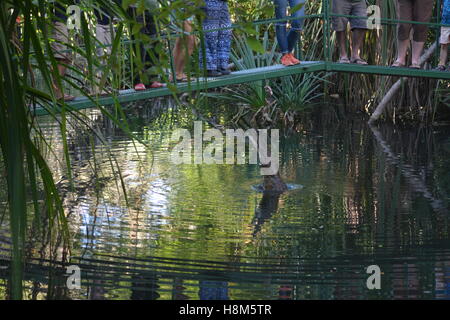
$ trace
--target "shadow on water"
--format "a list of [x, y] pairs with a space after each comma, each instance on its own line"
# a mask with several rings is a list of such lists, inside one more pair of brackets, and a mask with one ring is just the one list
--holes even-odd
[[[315, 299], [450, 298], [450, 249], [449, 220], [450, 178], [450, 127], [429, 128], [369, 127], [361, 120], [348, 120], [337, 123], [325, 118], [297, 128], [297, 132], [282, 139], [280, 173], [284, 181], [299, 188], [283, 193], [258, 192], [253, 186], [263, 182], [256, 165], [172, 165], [167, 157], [174, 143], [169, 141], [172, 130], [182, 125], [190, 128], [191, 118], [166, 106], [168, 101], [158, 100], [162, 108], [136, 105], [127, 109], [131, 130], [147, 142], [150, 148], [133, 143], [118, 129], [93, 110], [88, 115], [99, 136], [88, 135], [82, 126], [72, 125], [68, 132], [76, 190], [70, 188], [61, 163], [50, 158], [64, 201], [73, 236], [70, 251], [61, 239], [56, 248], [45, 241], [49, 236], [42, 232], [30, 237], [25, 279], [26, 297], [30, 299], [278, 299]], [[9, 252], [11, 246], [6, 220], [0, 227], [0, 298], [8, 298]], [[368, 290], [366, 267], [377, 264], [383, 272], [381, 290]], [[66, 286], [68, 264], [81, 268], [81, 290], [69, 290]], [[58, 124], [45, 123], [44, 133], [58, 145]], [[111, 153], [121, 171], [111, 168]], [[126, 200], [120, 186], [122, 180], [128, 191]], [[64, 152], [55, 147], [54, 153]], [[100, 141], [106, 142], [108, 149]]]
[[273, 214], [277, 212], [279, 203], [279, 199], [282, 193], [276, 192], [263, 192], [262, 198], [256, 210], [255, 211], [255, 215], [252, 223], [254, 226], [253, 236], [256, 236], [260, 232], [261, 228], [265, 221], [270, 219]]

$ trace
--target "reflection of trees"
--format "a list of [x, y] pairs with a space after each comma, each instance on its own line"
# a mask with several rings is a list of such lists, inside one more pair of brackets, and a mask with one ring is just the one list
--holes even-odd
[[[89, 220], [92, 224], [83, 236], [93, 241], [102, 229], [108, 214], [97, 219], [98, 207], [102, 205], [107, 212], [108, 198], [113, 203], [121, 204], [120, 192], [122, 191], [119, 170], [127, 166], [127, 157], [128, 151], [125, 147], [118, 153], [108, 153], [116, 147], [115, 140], [123, 141], [124, 132], [113, 122], [94, 110], [89, 110], [78, 116], [69, 117], [66, 130], [68, 145], [68, 153], [71, 165], [70, 171], [72, 180], [68, 177], [61, 137], [60, 127], [57, 123], [41, 121], [40, 125], [41, 133], [46, 137], [50, 144], [41, 146], [43, 153], [47, 158], [59, 191], [72, 234], [78, 235], [81, 223], [79, 214], [88, 202], [89, 215], [93, 215], [93, 221]], [[33, 223], [28, 237], [26, 255], [27, 259], [38, 258], [38, 265], [45, 267], [49, 260], [67, 262], [73, 252], [69, 253], [69, 245], [56, 228], [51, 229], [46, 227], [39, 229], [37, 224]], [[30, 297], [35, 300], [43, 291], [44, 287], [47, 291], [47, 299], [63, 297], [67, 294], [64, 279], [59, 275], [54, 275], [52, 268], [48, 268], [48, 277], [51, 281], [44, 283], [40, 280], [32, 281]], [[166, 107], [162, 101], [158, 100], [152, 104], [153, 108], [138, 106], [131, 108], [131, 113], [135, 112], [132, 123], [141, 122], [143, 116], [149, 123], [162, 111], [161, 106]], [[104, 295], [103, 282], [95, 279], [89, 294], [93, 298], [100, 298]], [[149, 185], [140, 185], [133, 189], [131, 200], [141, 199], [148, 190]], [[141, 219], [138, 212], [142, 210], [139, 201], [132, 201], [138, 208], [130, 210], [131, 214], [137, 212], [135, 220]], [[135, 235], [124, 239], [138, 238], [140, 223], [133, 224], [130, 233], [134, 231]], [[106, 199], [106, 205], [98, 201], [102, 198]], [[142, 112], [150, 108], [153, 112]], [[75, 243], [72, 250], [80, 244]], [[141, 130], [143, 125], [137, 125]], [[48, 222], [41, 225], [48, 226]], [[97, 247], [91, 244], [92, 248]], [[140, 170], [140, 166], [135, 169]]]
[[[388, 143], [384, 140], [382, 135], [380, 131], [374, 126], [370, 126], [374, 136], [376, 139], [382, 150], [386, 155], [388, 162], [393, 165], [399, 167], [401, 173], [408, 183], [408, 184], [414, 191], [422, 194], [425, 198], [429, 200], [430, 204], [436, 213], [447, 213], [449, 209], [445, 203], [441, 199], [437, 199], [432, 193], [429, 188], [425, 183], [422, 177], [415, 173], [415, 171], [412, 166], [402, 164], [401, 157], [393, 152], [391, 148]], [[427, 169], [421, 169], [424, 171]]]
[[130, 300], [157, 300], [160, 296], [158, 292], [159, 286], [157, 283], [157, 278], [155, 273], [151, 273], [145, 272], [147, 273], [133, 273], [131, 281], [131, 293]]
[[172, 294], [171, 299], [174, 300], [189, 300], [189, 298], [185, 293], [186, 288], [183, 284], [183, 279], [176, 277], [174, 277], [172, 281], [173, 282], [172, 287]]
[[[166, 298], [184, 299], [192, 296], [192, 280], [243, 283], [249, 288], [259, 288], [254, 293], [249, 290], [240, 296], [276, 297], [280, 293], [281, 298], [330, 297], [350, 298], [366, 296], [360, 276], [364, 271], [362, 265], [370, 265], [367, 256], [384, 257], [387, 266], [384, 273], [396, 275], [387, 281], [392, 293], [405, 297], [422, 296], [407, 289], [408, 283], [415, 286], [414, 292], [422, 289], [434, 282], [425, 276], [434, 272], [435, 260], [441, 257], [440, 253], [426, 258], [431, 260], [429, 266], [416, 251], [404, 253], [415, 245], [428, 240], [448, 239], [448, 221], [433, 203], [441, 198], [436, 185], [439, 180], [431, 180], [437, 167], [430, 168], [434, 161], [429, 151], [417, 153], [418, 132], [399, 138], [390, 131], [383, 132], [383, 141], [389, 141], [390, 154], [383, 148], [377, 148], [370, 130], [359, 123], [311, 128], [307, 135], [299, 134], [288, 137], [281, 150], [283, 178], [306, 185], [304, 189], [284, 195], [267, 193], [257, 196], [258, 204], [251, 203], [255, 196], [250, 190], [256, 176], [256, 168], [221, 166], [186, 166], [170, 170], [156, 158], [154, 170], [164, 183], [170, 180], [170, 197], [164, 192], [170, 213], [157, 228], [146, 222], [146, 192], [156, 187], [145, 176], [148, 172], [148, 164], [138, 165], [129, 155], [134, 148], [128, 139], [124, 145], [121, 132], [97, 117], [97, 127], [111, 127], [105, 130], [119, 167], [125, 168], [124, 181], [129, 187], [130, 207], [117, 234], [109, 237], [117, 243], [111, 245], [107, 236], [100, 251], [116, 250], [118, 257], [138, 257], [147, 254], [151, 243], [146, 237], [157, 237], [158, 247], [150, 249], [155, 256], [180, 259], [184, 274], [166, 273], [163, 279], [173, 279], [173, 292], [167, 294], [158, 289], [159, 270], [148, 274], [136, 274], [130, 282], [129, 274], [123, 277], [135, 287], [131, 295], [147, 299], [160, 295]], [[75, 141], [80, 134], [79, 141], [73, 143], [75, 188], [74, 194], [65, 180], [61, 179], [60, 189], [77, 197], [64, 199], [68, 209], [74, 211], [82, 204], [100, 197], [105, 199], [104, 203], [94, 203], [86, 210], [93, 214], [97, 210], [122, 208], [116, 192], [117, 175], [107, 168], [108, 162], [102, 160], [100, 141], [94, 153], [90, 152], [92, 139], [86, 139], [81, 130], [75, 130], [69, 139]], [[91, 297], [102, 298], [112, 285], [110, 278], [102, 279], [92, 278]], [[212, 263], [197, 269], [189, 264], [200, 261], [227, 262], [226, 271], [212, 278], [204, 277], [201, 269], [216, 270], [223, 267]], [[134, 110], [136, 118], [132, 129], [138, 131], [147, 116], [147, 107]], [[256, 272], [248, 275], [243, 272], [250, 258], [261, 264], [261, 275]], [[55, 287], [51, 296], [65, 295]], [[404, 256], [411, 259], [406, 267], [401, 263]], [[33, 247], [30, 256], [36, 256], [40, 249]], [[41, 251], [48, 257], [49, 245]], [[156, 133], [144, 128], [143, 135]], [[36, 297], [43, 288], [35, 286]], [[61, 173], [62, 169], [55, 163], [56, 172]], [[262, 294], [260, 286], [270, 288]], [[126, 261], [127, 268], [135, 269]], [[172, 268], [171, 261], [164, 266]], [[146, 152], [139, 148], [139, 154]], [[240, 289], [233, 288], [233, 294]], [[260, 228], [270, 219], [270, 223]], [[439, 287], [443, 286], [441, 277]]]
[[[431, 264], [426, 262], [431, 257], [425, 257], [415, 248], [440, 239], [448, 239], [448, 216], [444, 215], [448, 205], [438, 194], [445, 195], [444, 188], [437, 183], [446, 180], [445, 176], [436, 177], [436, 170], [446, 167], [442, 158], [442, 149], [437, 152], [434, 141], [430, 137], [430, 131], [414, 130], [398, 138], [399, 129], [387, 131], [392, 153], [398, 152], [393, 156], [387, 156], [384, 149], [378, 149], [372, 132], [362, 121], [331, 125], [322, 123], [315, 127], [308, 128], [308, 134], [293, 135], [284, 141], [281, 148], [283, 175], [288, 179], [305, 185], [301, 197], [285, 196], [283, 208], [277, 208], [277, 215], [267, 215], [272, 218], [270, 226], [264, 233], [264, 237], [270, 241], [270, 246], [263, 246], [264, 239], [253, 243], [260, 257], [279, 258], [280, 266], [298, 261], [300, 270], [306, 267], [300, 257], [313, 259], [318, 263], [310, 269], [313, 274], [334, 270], [330, 277], [336, 283], [332, 291], [326, 291], [327, 286], [309, 283], [311, 290], [325, 297], [333, 296], [344, 298], [359, 297], [367, 294], [363, 281], [340, 262], [351, 259], [353, 268], [363, 273], [363, 267], [373, 263], [368, 257], [385, 257], [386, 264], [382, 269], [386, 274], [386, 285], [393, 286], [399, 296], [408, 291], [408, 285], [414, 285], [416, 289], [410, 289], [406, 296], [424, 296], [423, 292], [430, 284]], [[299, 298], [303, 296], [307, 285], [304, 281], [295, 284]], [[410, 261], [410, 267], [404, 268], [403, 259]], [[262, 201], [259, 206], [264, 208], [269, 201]], [[301, 217], [301, 221], [292, 220], [294, 216]], [[396, 164], [390, 160], [401, 158]], [[381, 294], [389, 295], [389, 288]], [[441, 256], [438, 252], [433, 260]]]

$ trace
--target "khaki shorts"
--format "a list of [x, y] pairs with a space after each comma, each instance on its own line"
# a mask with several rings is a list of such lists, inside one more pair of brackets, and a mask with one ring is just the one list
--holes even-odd
[[72, 56], [70, 48], [66, 45], [69, 43], [69, 34], [68, 29], [66, 24], [61, 22], [54, 22], [54, 27], [52, 35], [52, 39], [54, 40], [51, 45], [55, 59], [66, 60], [71, 61]]
[[441, 29], [441, 33], [440, 40], [439, 39], [440, 44], [450, 44], [450, 27], [442, 27]]
[[[429, 22], [432, 16], [433, 9], [435, 0], [397, 0], [397, 14], [399, 20], [408, 21]], [[398, 26], [398, 40], [402, 41], [410, 39], [411, 35], [411, 28], [413, 31], [413, 40], [417, 42], [425, 42], [427, 38], [427, 35], [429, 27], [426, 25], [417, 24], [399, 23]]]
[[332, 17], [332, 22], [333, 30], [338, 32], [345, 31], [347, 27], [349, 21], [352, 29], [368, 29], [367, 24], [367, 6], [365, 0], [358, 1], [344, 0], [332, 0], [332, 13], [336, 14], [345, 15], [350, 15], [357, 16], [365, 18], [363, 19], [340, 17]]

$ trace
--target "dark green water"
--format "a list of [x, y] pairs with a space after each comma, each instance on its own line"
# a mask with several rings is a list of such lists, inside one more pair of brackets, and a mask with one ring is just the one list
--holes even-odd
[[[252, 187], [262, 181], [258, 167], [249, 165], [174, 165], [169, 162], [170, 134], [177, 125], [168, 114], [155, 120], [137, 111], [131, 119], [132, 130], [150, 144], [150, 149], [132, 143], [122, 132], [93, 112], [91, 117], [111, 149], [121, 173], [111, 168], [110, 156], [98, 137], [89, 137], [78, 127], [69, 132], [71, 159], [76, 183], [74, 192], [70, 192], [62, 163], [51, 160], [55, 176], [65, 197], [64, 202], [74, 239], [69, 253], [63, 243], [51, 248], [48, 241], [31, 241], [26, 272], [26, 298], [123, 299], [383, 299], [404, 298], [450, 299], [450, 236], [449, 232], [450, 170], [450, 127], [404, 129], [388, 127], [371, 129], [362, 120], [318, 121], [281, 140], [281, 174], [286, 182], [304, 186], [277, 197], [258, 193]], [[0, 229], [0, 298], [5, 298], [9, 270], [6, 256], [9, 249], [7, 220]], [[69, 262], [65, 265], [78, 265], [81, 269], [81, 290], [66, 289], [65, 266], [58, 262], [65, 253]], [[366, 267], [377, 264], [382, 270], [381, 290], [368, 290]], [[59, 142], [59, 134], [55, 123], [47, 123], [46, 135]], [[127, 186], [128, 207], [120, 185], [121, 178]], [[55, 261], [46, 261], [51, 251], [56, 255]], [[62, 147], [55, 147], [55, 153], [62, 153]]]

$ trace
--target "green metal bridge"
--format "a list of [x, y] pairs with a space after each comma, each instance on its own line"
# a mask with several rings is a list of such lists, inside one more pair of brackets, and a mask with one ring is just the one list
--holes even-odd
[[[287, 76], [297, 74], [323, 71], [330, 72], [340, 72], [381, 75], [403, 77], [417, 77], [450, 80], [450, 72], [442, 72], [438, 71], [406, 68], [396, 68], [380, 66], [371, 66], [352, 64], [343, 64], [320, 61], [308, 61], [298, 65], [289, 67], [285, 67], [281, 65], [251, 69], [234, 72], [230, 75], [217, 78], [202, 78], [188, 82], [183, 83], [179, 83], [174, 87], [167, 87], [156, 89], [150, 89], [143, 91], [135, 91], [134, 89], [120, 90], [117, 95], [113, 95], [100, 97], [79, 97], [74, 100], [67, 103], [68, 109], [75, 110], [80, 110], [95, 107], [99, 105], [103, 106], [110, 105], [117, 103], [126, 103], [171, 95], [222, 87], [239, 84]], [[46, 109], [39, 107], [35, 111], [36, 115], [44, 115], [49, 113]], [[60, 106], [53, 110], [57, 114], [60, 110]]]
[[[450, 80], [450, 72], [445, 72], [432, 70], [405, 68], [396, 68], [388, 66], [348, 64], [344, 64], [333, 62], [332, 57], [331, 34], [331, 17], [340, 17], [368, 19], [354, 16], [334, 14], [330, 12], [329, 1], [323, 0], [321, 14], [303, 16], [303, 19], [314, 19], [318, 18], [324, 20], [323, 29], [324, 35], [323, 39], [324, 61], [304, 61], [299, 65], [287, 67], [279, 65], [236, 71], [227, 76], [222, 76], [218, 78], [193, 78], [187, 82], [171, 83], [166, 87], [141, 91], [135, 91], [134, 89], [120, 90], [108, 96], [77, 97], [75, 100], [51, 107], [34, 106], [32, 111], [37, 115], [45, 115], [49, 113], [60, 113], [63, 107], [66, 111], [72, 111], [110, 105], [118, 103], [126, 103], [160, 97], [168, 96], [229, 86], [305, 73], [324, 72], [354, 73], [359, 74], [399, 77], [427, 78], [431, 79]], [[448, 26], [438, 23], [426, 23], [383, 18], [378, 21], [383, 25], [387, 24], [394, 25], [398, 23], [424, 24], [436, 29], [438, 34], [440, 26]], [[289, 17], [281, 20], [273, 19], [254, 22], [254, 25], [272, 23], [279, 21], [294, 20]], [[440, 15], [440, 0], [438, 0], [438, 7], [437, 14]], [[234, 25], [230, 28], [236, 28], [240, 25]]]

